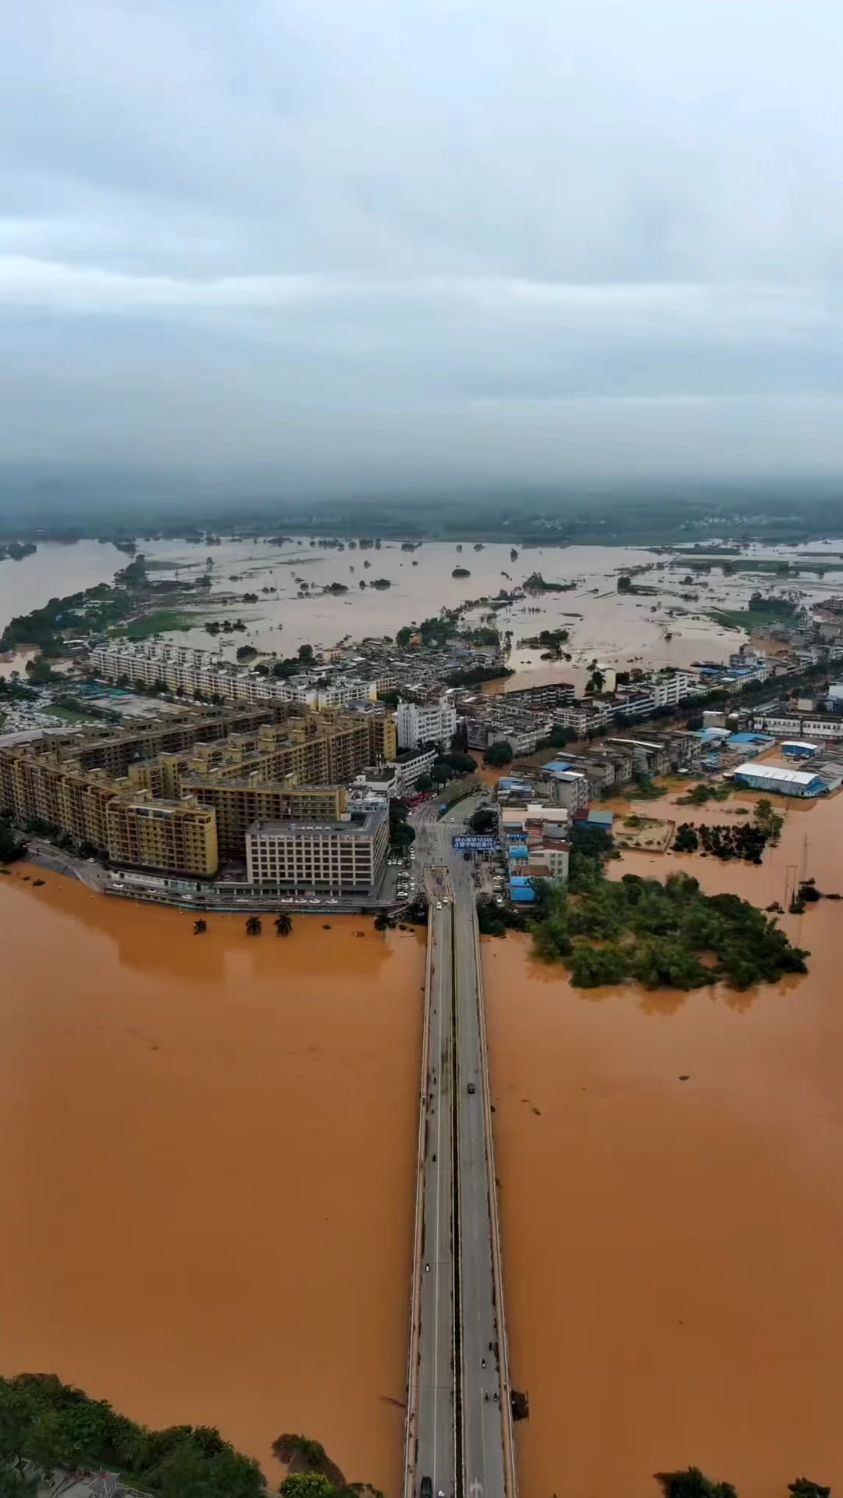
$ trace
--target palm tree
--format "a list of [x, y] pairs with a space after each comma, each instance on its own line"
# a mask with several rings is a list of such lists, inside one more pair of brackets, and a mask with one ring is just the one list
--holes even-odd
[[277, 936], [282, 937], [286, 937], [292, 932], [292, 922], [290, 916], [286, 913], [282, 912], [276, 918], [274, 922]]
[[194, 935], [204, 934], [207, 930], [207, 924], [205, 920], [201, 918], [194, 921], [193, 930]]
[[245, 923], [246, 934], [250, 936], [258, 936], [262, 934], [262, 923], [258, 916], [253, 915], [248, 917]]
[[595, 695], [599, 695], [602, 691], [605, 684], [605, 674], [598, 668], [593, 669], [588, 686]]

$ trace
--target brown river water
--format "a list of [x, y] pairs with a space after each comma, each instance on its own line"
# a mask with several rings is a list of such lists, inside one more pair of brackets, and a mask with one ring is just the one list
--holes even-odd
[[[5, 980], [0, 1008], [0, 1368], [54, 1370], [147, 1423], [210, 1422], [271, 1468], [270, 1441], [284, 1429], [317, 1436], [348, 1474], [399, 1492], [423, 945], [415, 934], [376, 935], [367, 920], [298, 921], [291, 939], [246, 939], [238, 919], [211, 917], [209, 934], [194, 939], [188, 916], [105, 900], [52, 874], [35, 890], [18, 869], [0, 881]], [[794, 939], [811, 949], [810, 976], [747, 993], [574, 992], [557, 972], [531, 962], [526, 939], [484, 942], [513, 1379], [530, 1395], [531, 1417], [517, 1432], [521, 1492], [525, 1498], [655, 1498], [653, 1471], [695, 1463], [736, 1483], [742, 1498], [779, 1498], [797, 1474], [843, 1485], [838, 1363], [843, 1331], [839, 1268], [843, 1254], [843, 1023], [837, 950], [839, 908], [824, 902], [786, 923]], [[691, 857], [628, 854], [613, 872], [691, 869], [710, 890], [735, 889], [762, 904], [782, 896], [788, 865], [837, 889], [843, 800], [789, 808], [781, 844], [759, 869]], [[727, 821], [737, 800], [703, 810], [637, 802], [644, 814]]]
[[[525, 938], [484, 943], [513, 1380], [531, 1395], [530, 1421], [516, 1428], [521, 1488], [531, 1498], [654, 1498], [653, 1472], [693, 1464], [735, 1483], [742, 1498], [781, 1498], [796, 1475], [843, 1486], [839, 1358], [843, 1329], [840, 1265], [843, 1258], [843, 1011], [840, 972], [841, 907], [827, 901], [784, 921], [793, 940], [811, 950], [810, 975], [740, 994], [721, 988], [691, 994], [573, 990], [557, 971], [532, 962]], [[613, 870], [664, 875], [677, 867], [693, 872], [710, 892], [733, 890], [762, 905], [782, 897], [788, 865], [815, 877], [819, 888], [843, 891], [843, 798], [810, 806], [790, 805], [781, 844], [759, 868], [687, 856], [628, 854]], [[638, 802], [638, 814], [727, 822], [735, 800], [704, 810]]]
[[49, 872], [43, 889], [23, 882], [21, 866], [0, 881], [4, 981], [0, 1007], [0, 1372], [53, 1371], [144, 1423], [215, 1423], [236, 1446], [257, 1456], [281, 1480], [269, 1448], [283, 1430], [318, 1437], [348, 1476], [396, 1493], [400, 1477], [412, 1223], [423, 946], [416, 934], [379, 934], [365, 921], [296, 921], [292, 937], [279, 941], [267, 920], [261, 939], [246, 938], [239, 918], [210, 917], [208, 935], [194, 938], [188, 916], [109, 900]]

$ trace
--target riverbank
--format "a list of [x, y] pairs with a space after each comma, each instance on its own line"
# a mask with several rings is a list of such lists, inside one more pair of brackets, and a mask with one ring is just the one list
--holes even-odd
[[317, 936], [308, 921], [286, 939], [246, 937], [242, 923], [209, 917], [207, 935], [194, 937], [189, 916], [100, 898], [76, 883], [47, 874], [40, 889], [9, 876], [0, 880], [0, 914], [7, 976], [0, 1005], [5, 1041], [0, 1060], [0, 1313], [4, 1330], [0, 1372], [47, 1369], [153, 1426], [179, 1421], [212, 1424], [280, 1481], [270, 1444], [282, 1431], [303, 1430], [322, 1441], [351, 1479], [366, 1479], [392, 1495], [400, 1486], [424, 941], [413, 932], [375, 932], [369, 919], [326, 918]]

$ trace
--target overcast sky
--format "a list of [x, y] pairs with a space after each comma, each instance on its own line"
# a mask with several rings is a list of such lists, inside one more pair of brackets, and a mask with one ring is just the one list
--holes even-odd
[[283, 482], [343, 490], [446, 479], [551, 481], [599, 475], [843, 473], [843, 0], [38, 0], [4, 6], [0, 74], [0, 459], [116, 464], [206, 473], [277, 473]]

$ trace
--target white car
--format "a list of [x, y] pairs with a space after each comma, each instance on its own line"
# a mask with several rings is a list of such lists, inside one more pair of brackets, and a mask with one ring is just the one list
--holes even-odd
[[441, 910], [442, 908], [442, 902], [441, 900], [437, 900], [436, 905], [437, 910]]

